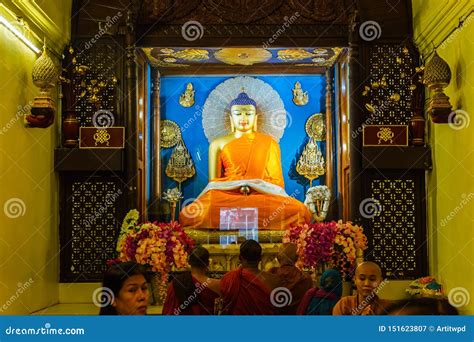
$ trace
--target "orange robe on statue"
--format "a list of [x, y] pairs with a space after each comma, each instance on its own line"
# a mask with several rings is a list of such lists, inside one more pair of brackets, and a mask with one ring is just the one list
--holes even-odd
[[[258, 208], [258, 223], [259, 229], [277, 230], [283, 230], [288, 228], [292, 225], [311, 221], [311, 214], [304, 204], [284, 192], [284, 183], [281, 165], [281, 158], [279, 145], [271, 136], [261, 133], [251, 133], [231, 141], [224, 146], [219, 156], [223, 171], [223, 177], [213, 179], [196, 201], [187, 206], [181, 211], [179, 221], [185, 228], [219, 228], [220, 214], [220, 208]], [[239, 192], [242, 185], [247, 185], [253, 190], [246, 196]]]

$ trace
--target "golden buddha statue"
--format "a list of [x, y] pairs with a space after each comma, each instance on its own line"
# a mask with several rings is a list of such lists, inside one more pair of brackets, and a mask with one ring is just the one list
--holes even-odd
[[212, 229], [219, 228], [220, 208], [258, 208], [258, 229], [275, 230], [284, 230], [295, 224], [311, 221], [311, 214], [304, 204], [289, 195], [285, 192], [279, 144], [270, 136], [257, 131], [257, 119], [256, 102], [243, 91], [227, 106], [230, 110], [231, 134], [219, 137], [212, 141], [209, 147], [209, 183], [196, 200], [181, 211], [179, 221], [185, 228], [205, 228]]

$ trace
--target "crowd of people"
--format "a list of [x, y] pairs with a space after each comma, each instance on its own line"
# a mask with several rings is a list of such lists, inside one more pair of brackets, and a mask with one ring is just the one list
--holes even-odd
[[[262, 248], [259, 243], [253, 240], [246, 240], [241, 244], [239, 257], [240, 265], [237, 269], [228, 272], [220, 279], [208, 278], [209, 266], [209, 251], [203, 247], [196, 247], [189, 256], [190, 271], [174, 274], [170, 283], [162, 311], [162, 315], [318, 315], [457, 315], [457, 310], [444, 300], [429, 298], [399, 301], [392, 301], [378, 298], [377, 293], [384, 278], [381, 268], [375, 263], [367, 261], [358, 265], [353, 278], [357, 291], [354, 295], [342, 296], [343, 279], [336, 269], [327, 269], [320, 278], [318, 286], [313, 286], [312, 278], [296, 267], [297, 257], [296, 245], [289, 243], [283, 243], [277, 256], [279, 266], [266, 271], [260, 270], [259, 266], [262, 256]], [[103, 284], [106, 305], [100, 309], [100, 315], [141, 315], [146, 314], [149, 297], [146, 271], [142, 266], [133, 262], [126, 262], [111, 266], [105, 274]]]

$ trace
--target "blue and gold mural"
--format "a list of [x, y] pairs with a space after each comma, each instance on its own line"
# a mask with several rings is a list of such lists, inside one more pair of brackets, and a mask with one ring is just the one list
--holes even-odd
[[165, 47], [156, 47], [154, 48], [142, 48], [145, 54], [152, 65], [156, 67], [162, 67], [181, 68], [199, 64], [215, 64], [242, 65], [269, 64], [290, 64], [298, 66], [328, 67], [332, 66], [343, 49], [338, 47], [298, 48], [291, 49], [283, 48], [250, 48], [246, 47], [212, 48], [207, 48], [199, 47], [195, 48]]
[[[203, 107], [211, 91], [223, 82], [235, 76], [196, 76], [165, 76], [161, 78], [160, 101], [161, 119], [174, 121], [179, 127], [181, 135], [193, 161], [195, 169], [195, 175], [182, 183], [182, 190], [185, 199], [196, 198], [208, 183], [208, 152], [209, 142], [205, 135], [202, 120]], [[326, 80], [324, 75], [258, 75], [253, 77], [267, 83], [278, 93], [282, 100], [287, 113], [285, 130], [280, 142], [282, 165], [286, 192], [300, 201], [304, 201], [304, 195], [308, 185], [308, 181], [296, 172], [296, 164], [308, 140], [305, 129], [305, 125], [309, 117], [316, 113], [325, 113], [325, 94]], [[161, 148], [163, 191], [174, 187], [178, 184], [166, 176], [165, 169], [174, 148]], [[305, 92], [309, 95], [307, 103], [303, 106], [295, 104], [293, 90], [297, 81]], [[180, 102], [182, 95], [189, 86], [191, 82], [195, 102], [189, 107], [184, 107]], [[326, 154], [326, 141], [317, 142], [324, 157]], [[324, 175], [313, 181], [313, 185], [324, 184]]]

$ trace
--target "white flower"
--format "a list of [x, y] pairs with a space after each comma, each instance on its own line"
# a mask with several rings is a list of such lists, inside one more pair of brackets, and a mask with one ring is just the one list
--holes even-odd
[[169, 189], [165, 192], [163, 192], [163, 199], [164, 199], [170, 202], [177, 202], [181, 199], [183, 198], [182, 195], [182, 194], [176, 186], [175, 188]]

